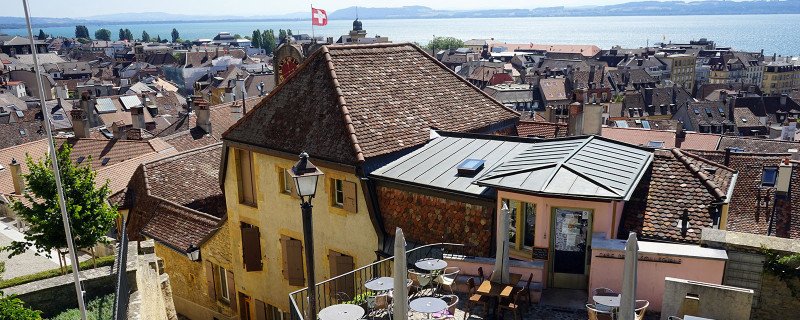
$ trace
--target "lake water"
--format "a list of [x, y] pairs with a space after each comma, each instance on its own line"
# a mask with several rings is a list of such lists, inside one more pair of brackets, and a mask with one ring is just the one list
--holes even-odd
[[[764, 48], [765, 54], [800, 55], [800, 14], [781, 15], [655, 16], [495, 18], [431, 19], [404, 19], [364, 20], [363, 25], [369, 36], [387, 36], [393, 42], [414, 41], [424, 44], [435, 36], [450, 36], [465, 40], [476, 38], [492, 38], [509, 43], [568, 44], [593, 44], [605, 49], [617, 44], [627, 48], [636, 48], [662, 41], [687, 42], [692, 39], [707, 38], [722, 46], [729, 46], [737, 50], [758, 51]], [[135, 36], [140, 36], [143, 29], [153, 37], [169, 38], [172, 28], [177, 28], [182, 39], [213, 38], [219, 31], [228, 31], [232, 34], [251, 35], [254, 29], [275, 29], [290, 29], [296, 34], [313, 33], [309, 21], [275, 21], [176, 23], [120, 24], [87, 25], [91, 35], [99, 28], [111, 29], [114, 40], [120, 28], [130, 28]], [[348, 33], [352, 26], [352, 21], [332, 20], [324, 27], [315, 27], [315, 35], [335, 38]], [[58, 36], [74, 36], [74, 27], [44, 28], [46, 33]], [[4, 33], [27, 35], [26, 29], [3, 29]], [[34, 27], [34, 34], [38, 33], [38, 28]]]

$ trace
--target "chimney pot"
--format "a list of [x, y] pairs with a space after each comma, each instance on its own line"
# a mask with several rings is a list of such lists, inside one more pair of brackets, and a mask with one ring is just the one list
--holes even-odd
[[25, 186], [24, 177], [22, 176], [21, 165], [20, 163], [16, 162], [16, 160], [12, 158], [12, 162], [10, 164], [10, 169], [12, 176], [12, 180], [14, 187], [14, 191], [16, 195], [22, 195], [25, 190]]

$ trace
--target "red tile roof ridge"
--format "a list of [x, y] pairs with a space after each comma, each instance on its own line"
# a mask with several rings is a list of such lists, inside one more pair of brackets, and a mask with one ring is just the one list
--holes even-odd
[[717, 199], [722, 200], [727, 198], [726, 192], [719, 187], [712, 180], [706, 173], [702, 171], [702, 168], [699, 168], [688, 160], [688, 156], [684, 154], [681, 150], [677, 148], [673, 148], [672, 151], [676, 158], [678, 159], [697, 176], [698, 176], [703, 183], [712, 193]]
[[709, 164], [710, 165], [727, 170], [733, 173], [738, 172], [738, 171], [728, 166], [722, 165], [724, 164], [719, 164], [715, 162], [702, 157], [696, 154], [691, 153], [692, 150], [685, 150], [681, 149], [682, 154], [686, 156], [691, 157], [698, 160]]
[[329, 70], [339, 105], [344, 116], [344, 119], [348, 133], [350, 137], [353, 149], [356, 154], [356, 157], [359, 163], [365, 162], [364, 154], [359, 144], [354, 126], [343, 94], [334, 67], [328, 46], [323, 46], [321, 50], [323, 52], [325, 60]]

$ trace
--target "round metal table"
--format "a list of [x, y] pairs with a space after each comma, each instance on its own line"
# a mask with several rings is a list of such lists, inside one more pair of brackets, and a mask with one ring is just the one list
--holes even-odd
[[596, 295], [592, 297], [594, 298], [593, 299], [597, 304], [601, 304], [609, 307], [616, 308], [620, 307], [621, 297], [620, 295]]
[[392, 290], [394, 286], [394, 279], [391, 277], [381, 277], [379, 278], [375, 278], [367, 281], [364, 284], [365, 287], [373, 291], [383, 291]]
[[321, 310], [318, 315], [319, 319], [324, 320], [354, 320], [361, 319], [365, 313], [365, 310], [361, 307], [357, 305], [351, 304], [340, 304], [327, 307]]
[[443, 269], [447, 267], [447, 262], [440, 259], [427, 258], [425, 259], [421, 259], [416, 262], [415, 265], [418, 268], [429, 271], [434, 271]]
[[409, 304], [409, 308], [415, 311], [428, 314], [438, 312], [446, 309], [448, 305], [445, 301], [439, 298], [431, 297], [422, 297], [412, 300]]

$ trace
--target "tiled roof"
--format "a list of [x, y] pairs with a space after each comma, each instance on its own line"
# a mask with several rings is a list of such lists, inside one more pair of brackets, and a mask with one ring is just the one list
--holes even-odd
[[[223, 133], [234, 123], [231, 111], [231, 107], [234, 103], [239, 104], [237, 101], [221, 104], [210, 107], [210, 117], [212, 129], [212, 133], [209, 137], [205, 131], [196, 126], [197, 114], [194, 112], [181, 118], [177, 119], [168, 127], [156, 134], [157, 137], [162, 137], [168, 143], [174, 146], [180, 151], [188, 150], [218, 142], [219, 142]], [[249, 113], [263, 98], [255, 96], [246, 98], [245, 105]]]
[[[692, 122], [692, 128], [699, 130], [701, 125], [709, 125], [732, 124], [734, 123], [728, 119], [729, 111], [728, 106], [719, 101], [699, 101], [695, 102], [690, 102], [686, 114], [688, 115], [688, 119]], [[723, 112], [719, 112], [721, 108]]]
[[741, 133], [742, 128], [748, 128], [752, 129], [752, 127], [765, 127], [760, 121], [760, 119], [754, 115], [752, 111], [748, 108], [733, 108], [733, 116], [737, 126], [740, 130]]
[[721, 151], [727, 148], [739, 149], [747, 153], [758, 153], [787, 154], [789, 149], [800, 149], [800, 143], [797, 141], [786, 141], [770, 139], [766, 139], [753, 137], [727, 136], [722, 136], [717, 149]]
[[713, 226], [716, 209], [710, 205], [715, 202], [724, 202], [727, 195], [728, 187], [734, 180], [735, 171], [731, 169], [676, 149], [668, 150], [662, 149], [655, 152], [652, 167], [638, 185], [631, 199], [625, 206], [619, 235], [624, 235], [631, 231], [637, 232], [642, 238], [663, 241], [698, 243], [700, 239], [702, 228]]
[[154, 213], [149, 221], [140, 231], [141, 234], [154, 239], [166, 245], [182, 252], [186, 252], [190, 245], [193, 244], [198, 247], [207, 235], [215, 230], [220, 221], [218, 218], [188, 209], [170, 202], [159, 202], [154, 209]]
[[564, 100], [569, 99], [566, 92], [566, 83], [564, 78], [551, 78], [549, 79], [541, 79], [539, 83], [539, 87], [541, 88], [542, 96], [546, 101], [553, 101]]
[[653, 130], [634, 128], [623, 128], [602, 126], [602, 136], [637, 145], [647, 146], [650, 141], [659, 141], [664, 142], [663, 148], [672, 148], [676, 147], [684, 149], [701, 150], [715, 150], [720, 139], [720, 135], [716, 134], [688, 132], [685, 133], [685, 138], [676, 140], [675, 130]]
[[567, 131], [567, 123], [553, 123], [541, 121], [520, 121], [517, 126], [517, 132], [520, 137], [530, 137], [553, 138], [566, 137]]
[[520, 115], [497, 102], [415, 46], [407, 43], [385, 44], [325, 46], [315, 53], [294, 73], [242, 119], [223, 135], [223, 139], [294, 153], [306, 151], [316, 157], [341, 163], [355, 164], [365, 159], [425, 143], [429, 138], [429, 128], [460, 132], [486, 132], [512, 125]]
[[14, 122], [12, 123], [0, 124], [0, 149], [2, 149], [42, 139], [46, 137], [44, 128], [41, 121], [35, 120], [34, 121]]
[[[733, 231], [765, 235], [770, 225], [770, 218], [773, 213], [775, 198], [775, 188], [761, 187], [763, 167], [768, 166], [778, 166], [782, 159], [789, 158], [789, 154], [731, 153], [729, 157], [729, 167], [739, 171], [739, 176], [735, 184], [729, 210], [727, 229]], [[800, 206], [795, 205], [800, 202], [800, 183], [793, 183], [800, 180], [800, 168], [795, 164], [792, 171], [790, 196], [790, 219], [786, 221], [773, 221], [773, 229], [781, 228], [786, 230], [785, 234], [780, 234], [777, 236], [800, 240]], [[690, 152], [722, 164], [725, 160], [725, 153], [721, 151], [690, 151]], [[776, 235], [774, 230], [771, 235]]]

